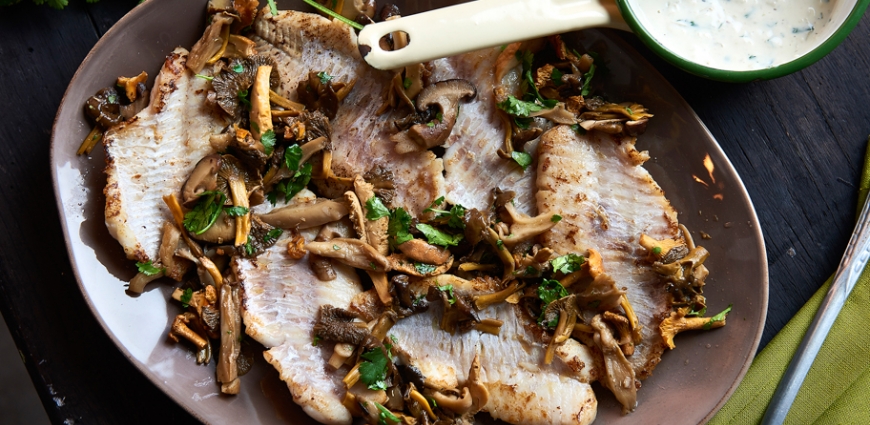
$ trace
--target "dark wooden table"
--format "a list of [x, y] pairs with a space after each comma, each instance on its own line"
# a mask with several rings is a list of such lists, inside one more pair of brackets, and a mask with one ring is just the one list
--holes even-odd
[[[25, 2], [0, 9], [0, 141], [4, 153], [0, 165], [0, 307], [51, 420], [55, 423], [187, 423], [196, 421], [154, 386], [128, 362], [98, 325], [77, 286], [65, 248], [53, 195], [49, 164], [49, 142], [53, 119], [67, 84], [89, 50], [113, 23], [137, 4], [138, 0], [103, 0], [95, 4], [74, 0], [63, 12]], [[741, 174], [757, 209], [764, 235], [770, 267], [770, 301], [762, 346], [768, 342], [835, 269], [853, 227], [858, 180], [870, 126], [870, 18], [865, 17], [843, 44], [823, 60], [805, 70], [777, 80], [739, 85], [713, 82], [694, 77], [665, 64], [640, 45], [632, 35], [625, 35], [678, 89], [710, 129]]]

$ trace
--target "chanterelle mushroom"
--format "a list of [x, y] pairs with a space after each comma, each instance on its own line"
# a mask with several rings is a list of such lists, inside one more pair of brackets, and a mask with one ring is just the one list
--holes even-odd
[[396, 152], [405, 153], [423, 150], [443, 144], [450, 134], [457, 119], [459, 102], [463, 99], [473, 99], [477, 92], [475, 87], [468, 81], [459, 79], [455, 79], [438, 82], [427, 87], [421, 91], [417, 98], [417, 110], [422, 113], [433, 107], [438, 108], [435, 118], [427, 123], [416, 124], [390, 138], [397, 143]]

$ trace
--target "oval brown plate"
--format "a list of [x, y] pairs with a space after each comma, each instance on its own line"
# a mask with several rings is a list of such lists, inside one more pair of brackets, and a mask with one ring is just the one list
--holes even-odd
[[[761, 231], [750, 199], [734, 168], [705, 126], [680, 96], [643, 58], [611, 33], [591, 30], [569, 37], [580, 47], [600, 53], [610, 70], [605, 89], [612, 97], [640, 102], [656, 115], [638, 142], [639, 149], [648, 149], [653, 157], [646, 165], [680, 214], [679, 220], [694, 232], [703, 232], [711, 237], [702, 244], [711, 252], [707, 293], [710, 312], [717, 312], [734, 303], [727, 327], [709, 332], [688, 333], [677, 337], [677, 350], [665, 354], [661, 363], [639, 392], [639, 409], [623, 417], [614, 398], [599, 386], [596, 391], [600, 403], [597, 424], [652, 423], [702, 423], [711, 417], [733, 392], [751, 363], [761, 335], [767, 308], [767, 262]], [[172, 289], [167, 285], [153, 285], [141, 297], [128, 297], [123, 287], [136, 271], [104, 227], [103, 152], [97, 148], [91, 158], [75, 156], [76, 149], [90, 129], [81, 106], [98, 89], [112, 84], [118, 75], [134, 75], [145, 69], [153, 79], [166, 55], [177, 45], [189, 47], [201, 36], [205, 1], [148, 0], [120, 20], [95, 46], [72, 79], [58, 111], [52, 137], [51, 158], [56, 197], [70, 257], [82, 292], [95, 316], [122, 352], [159, 388], [201, 420], [208, 423], [265, 424], [311, 422], [295, 405], [276, 372], [261, 360], [244, 379], [241, 394], [234, 397], [219, 396], [212, 367], [197, 367], [187, 346], [166, 340], [166, 332], [179, 307], [166, 301]], [[448, 2], [421, 2], [409, 4], [401, 10], [411, 13]], [[279, 7], [300, 8], [300, 4], [279, 1]]]

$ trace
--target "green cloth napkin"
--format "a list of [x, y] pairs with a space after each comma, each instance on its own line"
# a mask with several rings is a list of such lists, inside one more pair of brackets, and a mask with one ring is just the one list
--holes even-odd
[[[862, 274], [827, 337], [786, 419], [785, 424], [870, 424], [870, 268], [866, 268]], [[817, 311], [831, 284], [831, 277], [824, 284], [762, 351], [755, 359], [739, 387], [729, 400], [708, 424], [712, 425], [735, 424], [756, 424], [761, 421], [774, 392]], [[859, 193], [859, 210], [870, 191], [870, 146], [868, 146]]]

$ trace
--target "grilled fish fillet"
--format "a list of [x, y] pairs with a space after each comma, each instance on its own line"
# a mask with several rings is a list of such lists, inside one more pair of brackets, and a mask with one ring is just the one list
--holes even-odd
[[393, 173], [396, 186], [403, 189], [397, 193], [394, 203], [418, 214], [444, 192], [443, 162], [429, 151], [399, 155], [389, 137], [396, 131], [389, 113], [379, 116], [375, 113], [382, 106], [384, 95], [393, 77], [392, 73], [371, 68], [361, 59], [353, 29], [337, 20], [331, 21], [318, 15], [293, 11], [282, 11], [276, 16], [260, 15], [254, 24], [256, 48], [259, 53], [272, 57], [278, 65], [281, 83], [277, 91], [292, 100], [297, 100], [296, 89], [300, 81], [307, 81], [309, 72], [325, 72], [341, 83], [356, 79], [356, 84], [341, 104], [335, 119], [331, 120], [333, 145], [333, 173], [346, 177], [365, 174], [375, 166], [382, 166]]
[[515, 424], [589, 424], [596, 418], [597, 401], [590, 384], [598, 376], [592, 355], [587, 348], [578, 343], [574, 369], [559, 361], [544, 366], [544, 348], [536, 337], [526, 328], [528, 321], [515, 305], [501, 304], [481, 311], [481, 318], [491, 318], [503, 321], [499, 336], [473, 331], [452, 335], [438, 328], [443, 309], [431, 306], [429, 311], [400, 320], [390, 331], [401, 348], [410, 354], [411, 362], [430, 381], [446, 388], [459, 388], [466, 381], [474, 356], [478, 355], [482, 371], [481, 380], [490, 393], [489, 401], [482, 409], [494, 418]]
[[[351, 413], [340, 403], [345, 391], [341, 376], [326, 364], [332, 352], [328, 343], [313, 347], [313, 328], [320, 306], [327, 304], [348, 309], [353, 296], [362, 291], [356, 271], [335, 263], [336, 279], [326, 282], [319, 281], [309, 267], [307, 256], [300, 260], [293, 260], [287, 255], [288, 231], [273, 246], [253, 260], [236, 257], [233, 263], [233, 270], [243, 283], [245, 294], [243, 317], [247, 334], [270, 349], [264, 353], [265, 358], [280, 372], [280, 378], [287, 382], [295, 401], [306, 413], [319, 422], [331, 424], [351, 424]], [[316, 237], [317, 229], [309, 229], [301, 233], [309, 241]]]
[[602, 257], [605, 270], [615, 281], [618, 287], [624, 288], [642, 327], [642, 342], [635, 347], [635, 354], [627, 357], [639, 379], [649, 376], [660, 359], [665, 346], [657, 330], [669, 307], [661, 278], [643, 261], [647, 252], [637, 243], [642, 232], [657, 239], [677, 238], [679, 234], [677, 215], [660, 188], [642, 165], [648, 158], [647, 153], [635, 150], [634, 139], [615, 139], [608, 135], [594, 132], [581, 136], [566, 126], [559, 126], [543, 134], [538, 148], [537, 207], [542, 212], [562, 215], [564, 219], [543, 235], [543, 244], [560, 253], [584, 253], [591, 248], [598, 250]]
[[131, 119], [106, 132], [105, 137], [107, 187], [103, 190], [106, 197], [105, 217], [109, 233], [120, 242], [128, 258], [143, 262], [155, 260], [160, 241], [161, 225], [172, 218], [161, 197], [171, 193], [177, 193], [200, 158], [214, 152], [209, 142], [209, 136], [220, 132], [228, 123], [222, 115], [206, 104], [205, 95], [209, 88], [207, 80], [197, 78], [185, 67], [188, 51], [178, 47], [166, 59], [155, 81], [149, 106]]

